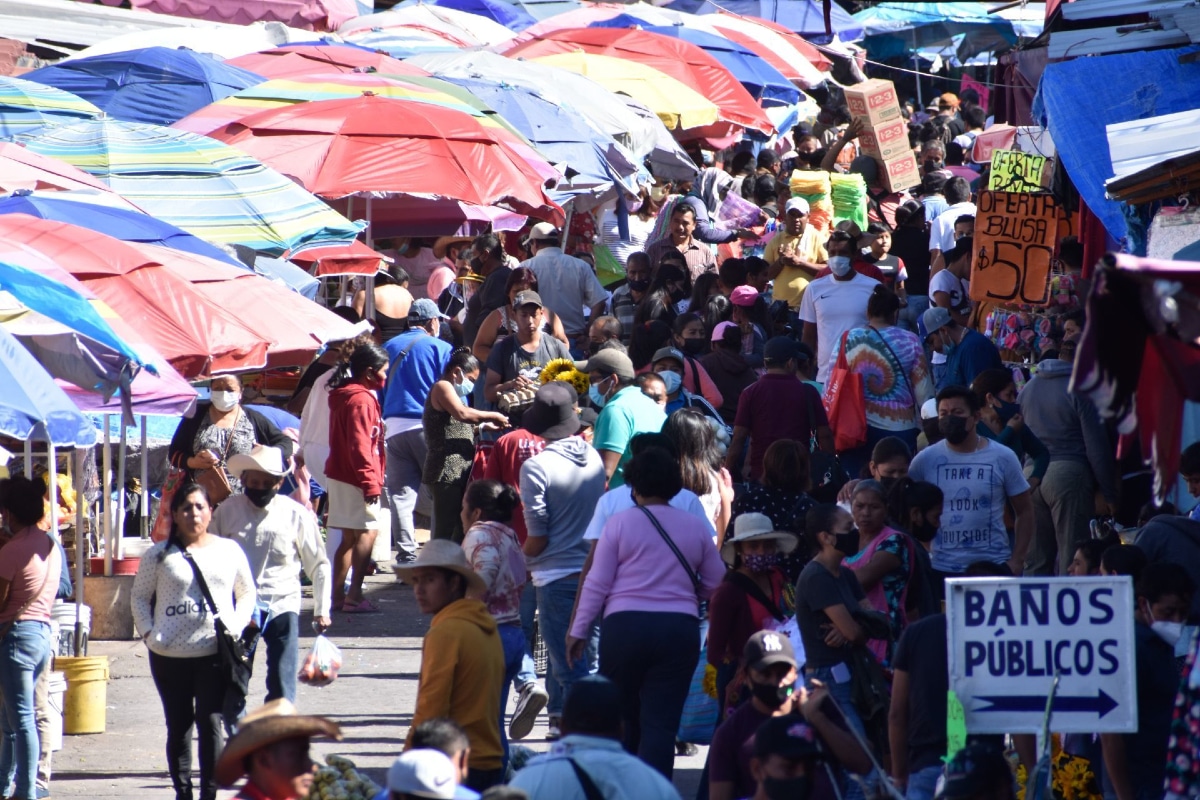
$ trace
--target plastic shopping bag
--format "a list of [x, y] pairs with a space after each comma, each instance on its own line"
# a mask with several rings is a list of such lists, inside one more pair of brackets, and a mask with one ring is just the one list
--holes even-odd
[[342, 665], [342, 655], [339, 648], [323, 635], [318, 635], [305, 657], [298, 676], [300, 682], [313, 686], [325, 686], [331, 684], [337, 677]]

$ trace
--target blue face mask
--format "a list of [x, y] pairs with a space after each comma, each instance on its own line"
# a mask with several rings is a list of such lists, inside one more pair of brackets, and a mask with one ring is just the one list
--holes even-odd
[[835, 277], [842, 278], [849, 274], [851, 270], [851, 258], [844, 256], [832, 256], [828, 258], [828, 266]]
[[455, 385], [456, 392], [460, 398], [466, 399], [472, 395], [475, 387], [475, 382], [468, 378], [464, 377], [463, 382]]
[[679, 391], [682, 383], [682, 377], [679, 372], [671, 371], [665, 371], [657, 374], [663, 381], [668, 395], [674, 394]]
[[593, 405], [598, 409], [603, 408], [607, 399], [601, 392], [599, 388], [599, 383], [594, 383], [590, 385], [588, 395]]
[[1001, 421], [1006, 424], [1012, 417], [1021, 412], [1021, 407], [1016, 403], [998, 400], [999, 404], [996, 408], [996, 412]]

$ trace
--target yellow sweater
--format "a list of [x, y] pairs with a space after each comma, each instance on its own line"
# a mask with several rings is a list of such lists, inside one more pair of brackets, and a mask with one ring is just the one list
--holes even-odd
[[424, 639], [417, 700], [408, 739], [411, 744], [412, 730], [425, 721], [437, 718], [450, 718], [465, 730], [470, 742], [470, 769], [493, 770], [502, 767], [502, 749], [499, 726], [501, 686], [505, 670], [503, 650], [496, 623], [481, 601], [463, 598], [446, 606], [433, 617], [430, 629]]

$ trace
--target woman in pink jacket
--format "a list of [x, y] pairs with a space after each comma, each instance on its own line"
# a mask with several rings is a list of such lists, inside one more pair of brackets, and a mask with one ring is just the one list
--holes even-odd
[[[378, 608], [362, 596], [362, 587], [380, 520], [380, 498], [385, 484], [386, 436], [381, 406], [376, 394], [386, 386], [389, 359], [385, 350], [371, 341], [358, 346], [329, 381], [329, 435], [330, 453], [325, 468], [328, 484], [328, 528], [341, 528], [342, 538], [334, 559], [333, 609], [355, 613], [377, 612]], [[345, 580], [353, 566], [352, 584], [348, 592], [344, 592]]]

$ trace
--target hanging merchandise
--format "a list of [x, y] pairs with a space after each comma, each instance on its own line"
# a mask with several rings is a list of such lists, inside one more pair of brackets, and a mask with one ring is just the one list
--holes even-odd
[[831, 198], [832, 188], [829, 172], [823, 171], [804, 171], [797, 170], [792, 173], [788, 184], [792, 197], [801, 197], [809, 203], [810, 209], [808, 224], [823, 234], [828, 232], [833, 226], [834, 208]]
[[868, 224], [867, 213], [867, 189], [862, 175], [855, 173], [848, 174], [832, 174], [830, 178], [833, 209], [833, 224], [836, 225], [844, 220], [852, 221], [861, 230], [866, 230]]

